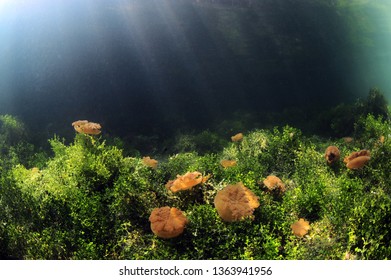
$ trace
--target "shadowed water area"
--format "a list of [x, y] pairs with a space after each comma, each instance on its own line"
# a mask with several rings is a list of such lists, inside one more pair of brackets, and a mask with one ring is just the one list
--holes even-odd
[[371, 87], [377, 86], [388, 95], [391, 89], [386, 75], [391, 57], [390, 48], [387, 1], [323, 1], [219, 0], [136, 0], [118, 1], [16, 1], [0, 5], [0, 113], [19, 116], [39, 141], [57, 135], [72, 138], [74, 133], [70, 123], [81, 118], [101, 123], [104, 132], [131, 141], [138, 136], [154, 137], [163, 141], [178, 133], [206, 130], [241, 130], [284, 124], [292, 124], [304, 129], [320, 112], [328, 110], [341, 102], [349, 102], [366, 95]]

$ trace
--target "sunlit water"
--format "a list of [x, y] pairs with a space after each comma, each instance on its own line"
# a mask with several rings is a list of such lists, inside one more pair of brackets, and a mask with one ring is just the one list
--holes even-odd
[[389, 76], [391, 65], [391, 6], [389, 1], [286, 1], [266, 0], [260, 1], [164, 0], [60, 1], [21, 1], [0, 1], [0, 113], [20, 116], [32, 130], [50, 137], [55, 133], [64, 136], [70, 136], [74, 133], [70, 125], [74, 120], [86, 119], [102, 123], [105, 133], [130, 138], [140, 134], [168, 136], [177, 131], [214, 128], [227, 119], [233, 121], [249, 115], [259, 116], [260, 121], [254, 125], [264, 125], [267, 113], [330, 107], [340, 102], [350, 102], [361, 96], [366, 96], [370, 88], [376, 86], [391, 100], [391, 84]]

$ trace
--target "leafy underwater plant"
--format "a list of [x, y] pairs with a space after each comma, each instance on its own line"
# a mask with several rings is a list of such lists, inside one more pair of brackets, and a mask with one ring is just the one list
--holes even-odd
[[[115, 145], [109, 145], [100, 137], [78, 134], [70, 144], [56, 137], [50, 140], [53, 155], [41, 166], [29, 166], [15, 156], [14, 164], [2, 165], [0, 187], [1, 222], [0, 227], [0, 246], [3, 258], [40, 259], [341, 259], [345, 258], [368, 259], [383, 259], [391, 257], [390, 241], [391, 231], [390, 211], [391, 199], [389, 160], [391, 154], [390, 127], [389, 120], [369, 115], [360, 119], [356, 124], [355, 140], [351, 143], [346, 143], [341, 139], [330, 140], [317, 137], [305, 137], [298, 129], [288, 126], [265, 130], [255, 130], [243, 134], [243, 139], [236, 143], [229, 143], [219, 151], [200, 155], [195, 151], [173, 155], [165, 159], [160, 157], [156, 169], [145, 165], [141, 156], [128, 157]], [[213, 202], [216, 195], [225, 185], [241, 182], [258, 198], [259, 207], [255, 208], [251, 216], [234, 222], [226, 222], [220, 218]], [[162, 239], [154, 235], [150, 227], [149, 217], [154, 209], [165, 206], [174, 207], [182, 210], [188, 221], [182, 234], [169, 240]], [[342, 158], [357, 150], [371, 149], [371, 160], [359, 170], [348, 170], [340, 160], [331, 166], [326, 163], [324, 151], [330, 144], [338, 147]], [[196, 185], [192, 189], [175, 193], [168, 191], [164, 184], [178, 175], [196, 171], [203, 176], [211, 175], [205, 183]], [[262, 186], [262, 180], [271, 174], [278, 175], [284, 183], [285, 191], [276, 196]], [[302, 237], [298, 238], [292, 232], [291, 225], [301, 218], [307, 219], [312, 229]], [[227, 168], [222, 167], [220, 161], [225, 158], [236, 159], [237, 165]]]

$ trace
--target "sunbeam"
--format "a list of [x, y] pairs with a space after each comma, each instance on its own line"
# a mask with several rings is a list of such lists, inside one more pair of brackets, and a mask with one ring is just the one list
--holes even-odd
[[[384, 1], [318, 1], [314, 4], [274, 1], [202, 0], [151, 0], [75, 1], [24, 0], [26, 1], [0, 1], [0, 112], [19, 115], [37, 130], [54, 122], [65, 125], [75, 118], [102, 118], [101, 122], [112, 127], [114, 134], [130, 137], [135, 134], [171, 134], [178, 130], [212, 129], [228, 119], [247, 118], [248, 125], [270, 122], [265, 118], [271, 113], [290, 111], [316, 112], [327, 106], [331, 107], [340, 102], [349, 102], [366, 95], [370, 88], [376, 86], [390, 99], [391, 86], [387, 74], [391, 64], [389, 8]], [[116, 127], [119, 123], [129, 128], [126, 132]], [[145, 123], [153, 124], [148, 129]], [[47, 114], [36, 114], [43, 111]]]

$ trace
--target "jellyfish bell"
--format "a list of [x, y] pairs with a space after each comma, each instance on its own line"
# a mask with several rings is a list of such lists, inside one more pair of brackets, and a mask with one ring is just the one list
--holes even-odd
[[83, 133], [93, 135], [97, 135], [101, 133], [100, 128], [101, 130], [101, 125], [97, 123], [89, 122], [88, 123], [82, 126], [81, 128], [83, 132]]
[[101, 125], [98, 123], [90, 122], [86, 120], [80, 120], [73, 122], [72, 125], [77, 132], [80, 133], [84, 134], [97, 135], [101, 133], [100, 128], [101, 130]]
[[355, 158], [347, 163], [346, 166], [349, 169], [359, 169], [365, 166], [370, 159], [370, 157], [368, 156], [360, 156], [356, 158]]
[[361, 150], [357, 152], [353, 152], [348, 156], [344, 158], [344, 164], [345, 162], [347, 168], [350, 169], [359, 169], [365, 166], [370, 159], [370, 152], [367, 150]]
[[309, 222], [302, 218], [300, 218], [300, 219], [291, 225], [292, 233], [298, 237], [302, 237], [307, 234], [311, 227], [310, 228]]
[[188, 221], [186, 217], [181, 210], [174, 207], [171, 208], [167, 206], [159, 208], [155, 208], [151, 213], [149, 219], [152, 232], [157, 236], [164, 239], [168, 239], [176, 237], [182, 234]]
[[88, 121], [86, 120], [79, 120], [74, 122], [73, 121], [72, 125], [77, 132], [79, 133], [83, 133], [82, 130], [82, 126], [88, 123]]
[[230, 222], [239, 221], [244, 218], [252, 216], [253, 212], [260, 204], [257, 196], [240, 182], [234, 185], [228, 185], [223, 189], [218, 192], [214, 200], [214, 204], [217, 211], [220, 217], [225, 221]]
[[144, 164], [145, 165], [154, 169], [156, 169], [158, 165], [158, 161], [148, 156], [144, 157], [143, 157], [142, 161]]
[[325, 158], [328, 164], [331, 165], [335, 164], [339, 159], [340, 157], [340, 152], [338, 148], [339, 147], [333, 146], [328, 146], [325, 152]]
[[182, 175], [177, 175], [177, 178], [174, 180], [167, 181], [166, 188], [173, 192], [176, 192], [190, 189], [197, 185], [205, 182], [205, 181], [201, 173], [197, 171], [193, 171], [195, 172], [187, 172], [186, 174]]
[[237, 134], [231, 137], [232, 142], [238, 142], [242, 141], [244, 136], [243, 137], [243, 133], [237, 133]]
[[285, 185], [281, 180], [280, 178], [274, 175], [269, 175], [264, 179], [263, 183], [267, 188], [270, 191], [278, 190], [279, 191], [282, 193], [286, 190], [286, 186]]

